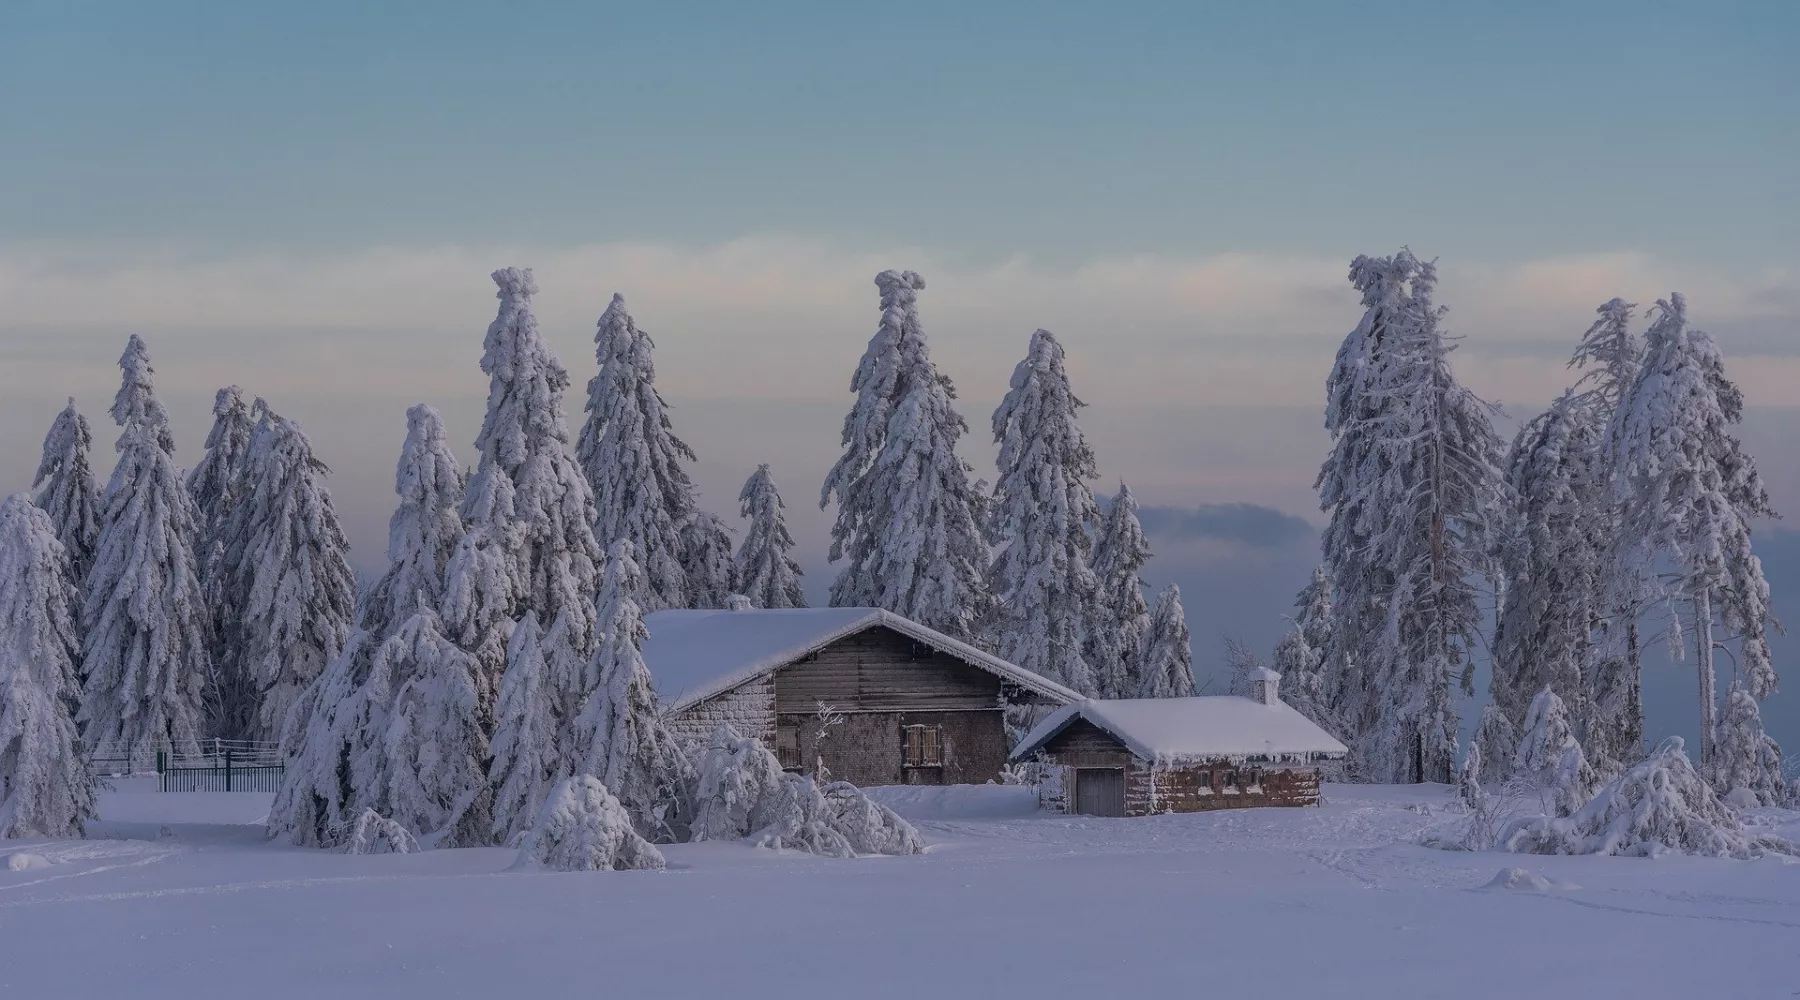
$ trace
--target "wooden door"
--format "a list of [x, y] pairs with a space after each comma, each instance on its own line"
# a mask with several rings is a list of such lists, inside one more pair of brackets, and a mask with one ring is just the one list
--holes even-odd
[[1076, 773], [1076, 813], [1084, 815], [1119, 817], [1125, 816], [1125, 791], [1124, 768], [1077, 768]]

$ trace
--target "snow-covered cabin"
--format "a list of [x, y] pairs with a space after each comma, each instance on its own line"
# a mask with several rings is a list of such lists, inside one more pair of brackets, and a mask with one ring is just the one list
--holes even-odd
[[1306, 806], [1318, 804], [1323, 769], [1344, 758], [1346, 747], [1278, 697], [1279, 674], [1264, 670], [1255, 679], [1255, 695], [1119, 700], [1084, 700], [1055, 711], [1020, 742], [1013, 755], [1015, 760], [1041, 759], [1040, 801], [1047, 809], [1088, 815], [1131, 816], [1257, 806]]
[[768, 742], [788, 769], [812, 773], [822, 764], [831, 776], [863, 785], [980, 783], [998, 778], [1008, 761], [1007, 707], [1043, 712], [1080, 700], [1080, 693], [898, 615], [871, 607], [772, 610], [664, 611], [647, 616], [643, 658], [652, 675], [669, 725], [681, 740], [706, 740], [721, 722]]

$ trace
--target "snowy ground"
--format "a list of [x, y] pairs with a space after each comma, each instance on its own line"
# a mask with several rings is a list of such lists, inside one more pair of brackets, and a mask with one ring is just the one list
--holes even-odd
[[[355, 858], [268, 845], [260, 833], [268, 796], [112, 791], [88, 842], [0, 842], [0, 997], [623, 997], [1296, 997], [1781, 997], [1800, 995], [1800, 864], [1692, 859], [1541, 858], [1440, 852], [1409, 845], [1422, 831], [1455, 822], [1443, 788], [1330, 788], [1326, 807], [1119, 820], [1037, 815], [1027, 791], [1002, 787], [882, 790], [881, 797], [916, 821], [933, 845], [923, 858], [834, 861], [714, 844], [668, 848], [669, 873], [507, 874], [511, 851], [476, 850]], [[1550, 889], [1483, 888], [1504, 868], [1525, 868], [1549, 881]], [[1800, 813], [1766, 814], [1788, 837], [1800, 836]]]

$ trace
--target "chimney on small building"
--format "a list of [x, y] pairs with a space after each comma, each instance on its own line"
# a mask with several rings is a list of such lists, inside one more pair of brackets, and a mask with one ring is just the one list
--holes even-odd
[[1279, 673], [1262, 667], [1254, 673], [1252, 687], [1255, 701], [1267, 706], [1273, 706], [1279, 702], [1279, 684], [1281, 677]]
[[745, 595], [739, 594], [732, 594], [727, 599], [727, 610], [734, 611], [746, 611], [754, 609], [751, 599]]

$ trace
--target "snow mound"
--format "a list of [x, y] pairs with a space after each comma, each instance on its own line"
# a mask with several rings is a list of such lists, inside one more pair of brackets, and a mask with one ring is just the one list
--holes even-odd
[[402, 825], [377, 813], [372, 809], [365, 809], [359, 816], [352, 833], [344, 848], [345, 853], [355, 855], [400, 854], [418, 853], [419, 845], [414, 835]]
[[1520, 868], [1507, 868], [1499, 871], [1492, 880], [1485, 885], [1483, 889], [1540, 892], [1578, 888], [1571, 884], [1554, 881], [1542, 875]]
[[560, 781], [549, 796], [537, 820], [523, 841], [514, 868], [531, 868], [555, 871], [662, 870], [666, 864], [661, 852], [635, 832], [629, 814], [602, 782], [590, 775], [579, 775]]
[[7, 870], [16, 872], [42, 869], [50, 867], [53, 863], [50, 859], [40, 854], [25, 852], [17, 852], [8, 856], [6, 862]]
[[1693, 768], [1680, 737], [1671, 737], [1647, 758], [1601, 788], [1591, 801], [1566, 818], [1539, 816], [1514, 820], [1499, 834], [1500, 847], [1518, 853], [1579, 855], [1594, 854], [1652, 857], [1667, 853], [1682, 853], [1745, 860], [1769, 853], [1800, 854], [1800, 847], [1776, 837], [1748, 834], [1736, 812], [1722, 802]]
[[909, 855], [923, 852], [923, 842], [916, 829], [891, 809], [873, 800], [849, 782], [834, 782], [822, 789], [811, 776], [784, 773], [776, 756], [759, 740], [741, 737], [724, 725], [716, 729], [701, 760], [694, 830], [694, 840], [750, 840], [758, 846], [799, 851], [830, 857], [850, 858], [862, 854]]

